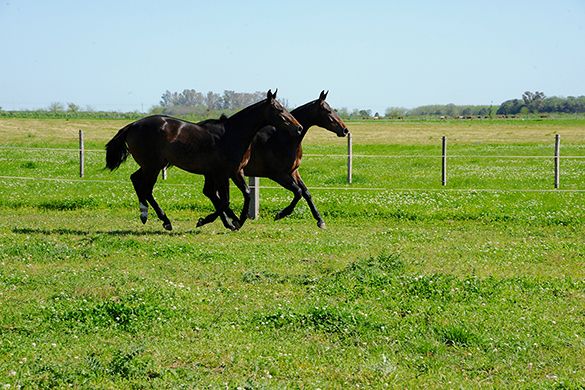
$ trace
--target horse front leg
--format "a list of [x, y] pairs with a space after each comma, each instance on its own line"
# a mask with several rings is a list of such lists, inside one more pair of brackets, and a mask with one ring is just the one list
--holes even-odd
[[299, 173], [296, 170], [293, 174], [293, 177], [301, 189], [303, 198], [305, 199], [308, 204], [310, 209], [313, 216], [317, 222], [317, 226], [322, 229], [326, 227], [325, 223], [315, 205], [312, 199], [312, 197], [307, 187], [301, 178]]
[[275, 177], [269, 177], [273, 180], [282, 186], [286, 189], [292, 192], [294, 196], [290, 204], [282, 210], [275, 215], [275, 221], [281, 219], [291, 214], [299, 201], [302, 197], [302, 190], [295, 182], [291, 174]]
[[200, 227], [212, 222], [213, 222], [219, 217], [219, 213], [217, 212], [213, 212], [205, 217], [199, 218], [197, 223], [196, 226], [196, 227]]
[[240, 228], [244, 224], [248, 217], [248, 213], [250, 205], [251, 199], [250, 190], [245, 180], [243, 170], [241, 170], [232, 176], [232, 180], [237, 187], [241, 192], [243, 196], [244, 200], [242, 210], [240, 214], [239, 220]]

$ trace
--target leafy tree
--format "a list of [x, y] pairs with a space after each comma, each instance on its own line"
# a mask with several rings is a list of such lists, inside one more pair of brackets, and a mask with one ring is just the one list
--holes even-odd
[[498, 115], [515, 115], [519, 114], [521, 110], [525, 105], [523, 101], [518, 99], [513, 99], [505, 101], [501, 104], [496, 113]]
[[397, 118], [402, 117], [406, 115], [408, 111], [408, 109], [401, 107], [388, 107], [385, 112], [385, 116], [391, 118]]
[[360, 117], [366, 119], [371, 117], [372, 115], [372, 110], [370, 109], [361, 109], [363, 110], [359, 110], [358, 113]]
[[67, 111], [71, 113], [76, 113], [80, 111], [80, 107], [74, 103], [71, 102], [67, 104]]
[[64, 107], [62, 103], [58, 102], [54, 102], [49, 105], [48, 110], [51, 112], [60, 112], [64, 111]]
[[526, 107], [527, 107], [530, 112], [535, 113], [539, 113], [542, 106], [545, 96], [543, 92], [537, 92], [539, 91], [533, 92], [527, 91], [523, 93], [522, 98]]
[[162, 113], [179, 115], [192, 114], [208, 116], [210, 112], [216, 112], [224, 110], [231, 111], [235, 111], [243, 108], [263, 99], [265, 94], [263, 92], [245, 93], [228, 90], [224, 91], [222, 95], [211, 91], [204, 93], [191, 89], [186, 89], [181, 92], [177, 92], [165, 91], [161, 97], [160, 106], [162, 109]]
[[350, 118], [350, 114], [348, 109], [345, 107], [343, 107], [336, 110], [337, 114], [343, 119], [348, 119]]

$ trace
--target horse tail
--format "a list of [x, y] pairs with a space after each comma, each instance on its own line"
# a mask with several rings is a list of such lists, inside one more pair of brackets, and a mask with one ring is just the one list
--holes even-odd
[[118, 168], [127, 158], [129, 153], [128, 148], [126, 144], [126, 140], [127, 132], [132, 124], [130, 124], [119, 130], [117, 134], [106, 144], [106, 168], [112, 171]]

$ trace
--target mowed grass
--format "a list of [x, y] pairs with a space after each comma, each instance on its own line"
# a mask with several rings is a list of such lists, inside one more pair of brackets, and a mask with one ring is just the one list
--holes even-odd
[[[320, 231], [303, 200], [290, 218], [275, 222], [271, 217], [291, 200], [285, 189], [262, 188], [260, 219], [248, 222], [239, 233], [226, 231], [219, 222], [195, 229], [197, 218], [212, 211], [209, 201], [201, 195], [202, 179], [171, 168], [168, 181], [159, 181], [154, 193], [174, 224], [173, 232], [165, 232], [155, 215], [143, 226], [128, 175], [137, 167], [130, 161], [113, 174], [103, 171], [103, 152], [88, 152], [86, 178], [79, 180], [76, 153], [2, 149], [0, 196], [0, 386], [36, 388], [61, 387], [101, 388], [288, 387], [329, 388], [360, 387], [516, 387], [581, 388], [585, 382], [585, 192], [552, 190], [552, 160], [503, 159], [497, 164], [474, 155], [552, 155], [549, 133], [562, 132], [563, 148], [583, 156], [583, 122], [570, 121], [533, 122], [534, 127], [507, 121], [514, 139], [490, 141], [488, 133], [497, 131], [495, 121], [466, 123], [468, 134], [450, 146], [473, 157], [458, 166], [455, 159], [447, 189], [441, 189], [438, 133], [462, 131], [463, 123], [351, 123], [355, 154], [420, 156], [426, 159], [355, 158], [353, 185], [346, 185], [344, 158], [307, 156], [300, 169], [328, 226]], [[100, 149], [124, 122], [0, 121], [0, 130], [18, 123], [18, 129], [0, 132], [2, 146], [46, 146], [75, 148], [76, 141], [60, 136], [84, 125], [89, 149]], [[305, 150], [306, 154], [342, 154], [346, 141], [315, 127], [310, 133]], [[584, 189], [585, 177], [579, 158], [568, 175], [569, 161], [563, 163], [562, 189]], [[241, 198], [235, 190], [231, 195], [234, 208], [241, 208]], [[11, 179], [7, 176], [51, 179]], [[538, 136], [518, 136], [523, 131]], [[264, 178], [262, 185], [275, 186]], [[446, 126], [436, 134], [435, 126]]]

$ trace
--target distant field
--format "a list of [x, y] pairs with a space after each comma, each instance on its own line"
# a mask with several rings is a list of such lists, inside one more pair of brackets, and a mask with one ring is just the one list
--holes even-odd
[[[585, 144], [585, 119], [568, 119], [462, 120], [375, 120], [347, 122], [356, 142], [362, 144], [398, 144], [403, 145], [436, 144], [444, 134], [455, 143], [550, 143], [556, 133], [561, 134], [563, 140], [569, 143]], [[131, 122], [130, 120], [95, 120], [87, 119], [81, 120], [41, 119], [0, 119], [0, 142], [5, 143], [13, 143], [33, 145], [37, 142], [59, 145], [67, 143], [71, 138], [76, 139], [78, 130], [84, 130], [89, 141], [101, 146], [120, 128]], [[335, 136], [322, 129], [314, 128], [309, 133], [305, 142], [309, 145], [314, 143], [338, 145], [338, 141]]]
[[[273, 221], [273, 215], [290, 201], [290, 194], [262, 178], [260, 219], [248, 222], [240, 232], [227, 232], [219, 222], [196, 229], [197, 218], [211, 211], [211, 204], [201, 193], [202, 179], [174, 168], [155, 186], [155, 195], [171, 219], [176, 230], [167, 233], [154, 216], [143, 226], [128, 175], [137, 167], [130, 160], [115, 173], [104, 171], [103, 144], [129, 121], [1, 119], [0, 132], [0, 386], [39, 388], [59, 387], [98, 388], [298, 387], [307, 388], [384, 387], [414, 388], [491, 387], [581, 388], [585, 383], [585, 181], [585, 158], [561, 159], [561, 191], [552, 190], [554, 134], [561, 134], [562, 156], [585, 157], [585, 120], [368, 121], [347, 123], [354, 137], [354, 184], [347, 185], [344, 156], [347, 141], [316, 127], [309, 131], [301, 172], [329, 228], [320, 231], [303, 200], [289, 219]], [[440, 136], [448, 136], [450, 158], [447, 188], [440, 184]], [[77, 130], [84, 129], [87, 152], [86, 178], [78, 179]], [[241, 208], [241, 195], [232, 191], [233, 208]], [[63, 148], [72, 150], [29, 150], [25, 147]]]

